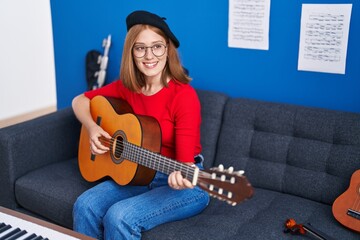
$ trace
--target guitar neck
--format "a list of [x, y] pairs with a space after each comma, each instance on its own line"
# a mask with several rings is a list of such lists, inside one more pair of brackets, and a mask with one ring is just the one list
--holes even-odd
[[129, 142], [123, 140], [124, 148], [123, 152], [122, 157], [131, 161], [152, 169], [169, 175], [171, 173], [174, 171], [180, 171], [184, 177], [190, 180], [194, 180], [194, 176], [196, 175], [196, 168], [187, 165], [161, 155], [140, 147]]

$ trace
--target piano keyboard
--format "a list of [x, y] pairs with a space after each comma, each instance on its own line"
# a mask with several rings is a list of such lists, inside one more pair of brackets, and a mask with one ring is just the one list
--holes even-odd
[[13, 216], [0, 212], [0, 240], [79, 240], [79, 239], [68, 235], [45, 227]]

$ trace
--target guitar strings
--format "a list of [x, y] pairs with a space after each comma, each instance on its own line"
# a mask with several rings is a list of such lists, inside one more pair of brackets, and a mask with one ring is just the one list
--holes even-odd
[[[159, 154], [146, 149], [125, 140], [118, 140], [114, 138], [108, 139], [101, 137], [100, 140], [109, 145], [112, 150], [114, 143], [116, 144], [114, 153], [119, 156], [123, 155], [124, 149], [129, 150], [129, 157], [131, 157], [131, 153], [135, 154], [135, 158], [141, 159], [143, 160], [132, 160], [135, 162], [140, 163], [145, 161], [149, 167], [154, 166], [155, 169], [158, 164], [158, 169], [160, 169], [160, 163], [164, 172], [166, 167], [169, 175], [173, 171], [178, 169], [188, 178], [190, 175], [191, 179], [194, 177], [194, 169], [193, 167], [177, 161], [166, 157]], [[210, 179], [212, 174], [199, 170], [199, 176]], [[121, 156], [126, 159], [126, 156]], [[217, 174], [215, 179], [218, 177]], [[228, 181], [227, 179], [224, 181]]]
[[[164, 173], [166, 167], [167, 171], [168, 170], [167, 174], [169, 174], [173, 171], [178, 170], [184, 174], [186, 178], [193, 179], [195, 171], [193, 167], [161, 155], [127, 141], [123, 140], [118, 140], [115, 138], [108, 139], [100, 136], [100, 141], [106, 144], [112, 149], [114, 144], [116, 144], [114, 153], [118, 156], [121, 156], [125, 149], [129, 151], [129, 155], [130, 157], [132, 152], [136, 157], [143, 160], [132, 160], [135, 162], [140, 163], [145, 161], [146, 165], [145, 166], [152, 168], [151, 165], [160, 170], [160, 164]], [[198, 174], [201, 177], [211, 179], [211, 174], [207, 172], [200, 170]], [[122, 156], [122, 157], [126, 159], [126, 156]], [[215, 179], [218, 178], [217, 174]], [[227, 178], [225, 181], [228, 182]]]
[[[114, 138], [108, 139], [100, 136], [99, 140], [110, 148], [110, 151], [114, 150], [113, 155], [115, 152], [115, 157], [120, 156], [125, 159], [129, 159], [130, 161], [135, 162], [158, 171], [170, 174], [172, 168], [173, 171], [178, 170], [183, 174], [183, 176], [191, 181], [193, 180], [195, 173], [195, 168], [193, 167], [177, 161], [166, 157], [137, 145], [127, 141], [123, 139], [121, 140]], [[226, 189], [224, 194], [222, 191], [220, 194], [220, 189], [223, 190], [223, 188], [218, 188], [211, 183], [204, 179], [208, 179], [220, 181], [224, 183], [235, 184], [227, 178], [223, 179], [223, 174], [221, 178], [216, 174], [214, 175], [208, 172], [199, 169], [198, 174], [197, 185], [213, 194], [210, 196], [217, 197], [223, 200], [228, 199], [228, 201], [233, 202], [228, 194], [229, 193]], [[160, 164], [162, 167], [163, 172], [160, 169]], [[132, 156], [138, 159], [131, 159]], [[128, 153], [128, 157], [125, 155]], [[143, 161], [146, 164], [142, 164]], [[155, 167], [150, 167], [153, 165]]]
[[[145, 161], [146, 165], [145, 166], [152, 168], [151, 166], [160, 170], [160, 164], [162, 167], [163, 172], [169, 174], [173, 171], [178, 170], [182, 172], [186, 177], [184, 178], [193, 179], [195, 171], [193, 167], [177, 161], [166, 157], [134, 144], [125, 140], [118, 140], [115, 138], [108, 139], [100, 136], [100, 141], [106, 144], [112, 149], [114, 144], [116, 144], [114, 153], [119, 156], [123, 155], [123, 153], [125, 149], [129, 151], [129, 157], [131, 157], [131, 153], [135, 154], [135, 158], [143, 160], [132, 160], [135, 162], [140, 163]], [[200, 177], [209, 179], [212, 178], [210, 173], [200, 170], [198, 174]], [[126, 159], [126, 156], [122, 156], [122, 157]], [[217, 174], [215, 179], [218, 178]], [[225, 181], [228, 182], [227, 178]], [[167, 172], [164, 170], [168, 170]]]
[[[193, 167], [161, 155], [124, 140], [125, 139], [119, 140], [114, 138], [108, 139], [100, 137], [100, 141], [105, 144], [107, 144], [110, 149], [114, 149], [115, 155], [120, 156], [131, 161], [136, 162], [146, 166], [165, 173], [170, 174], [172, 169], [174, 172], [178, 168], [185, 178], [189, 179], [191, 182], [194, 178], [195, 172], [195, 168]], [[216, 173], [214, 177], [210, 173], [199, 170], [198, 173], [198, 177], [196, 185], [208, 191], [213, 194], [212, 196], [223, 200], [228, 199], [228, 201], [233, 202], [228, 194], [228, 190], [225, 190], [225, 193], [219, 191], [224, 189], [222, 188], [218, 188], [211, 183], [205, 180], [206, 179], [216, 180], [225, 183], [230, 183], [228, 179], [220, 179]], [[129, 157], [133, 156], [135, 158], [139, 158], [136, 160], [132, 160], [125, 155], [129, 151]], [[142, 164], [140, 163], [145, 161], [147, 164]], [[162, 167], [163, 172], [160, 169], [160, 164]], [[158, 168], [155, 168], [157, 164]], [[150, 167], [153, 165], [155, 167]], [[235, 184], [233, 182], [230, 184]], [[139, 160], [140, 159], [144, 161]]]
[[[125, 149], [131, 152], [129, 153], [130, 157], [132, 152], [136, 156], [133, 156], [143, 160], [133, 160], [136, 162], [146, 162], [148, 167], [154, 165], [155, 168], [157, 164], [159, 170], [161, 165], [164, 172], [166, 167], [168, 171], [166, 173], [170, 174], [173, 168], [174, 171], [178, 169], [184, 174], [186, 178], [194, 178], [194, 168], [185, 164], [176, 161], [172, 159], [167, 158], [159, 154], [155, 153], [124, 140], [120, 141], [114, 138], [108, 139], [104, 138], [100, 138], [100, 141], [112, 149], [115, 142], [115, 156], [121, 156]], [[198, 172], [204, 177], [209, 177], [210, 174], [206, 173], [205, 174], [201, 171]], [[152, 161], [145, 160], [147, 159]], [[126, 155], [126, 150], [125, 153]]]

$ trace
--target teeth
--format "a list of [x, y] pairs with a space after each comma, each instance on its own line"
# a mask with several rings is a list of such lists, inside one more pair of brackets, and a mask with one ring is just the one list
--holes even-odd
[[148, 67], [152, 67], [156, 65], [156, 63], [146, 63], [144, 64]]

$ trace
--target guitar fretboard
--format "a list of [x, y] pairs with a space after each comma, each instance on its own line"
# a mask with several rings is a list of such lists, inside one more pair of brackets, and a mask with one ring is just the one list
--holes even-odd
[[163, 156], [157, 153], [155, 153], [126, 141], [123, 141], [124, 149], [121, 155], [124, 158], [142, 165], [155, 170], [166, 174], [170, 174], [174, 171], [181, 171], [182, 175], [189, 180], [193, 179], [195, 169], [192, 167], [174, 160]]

